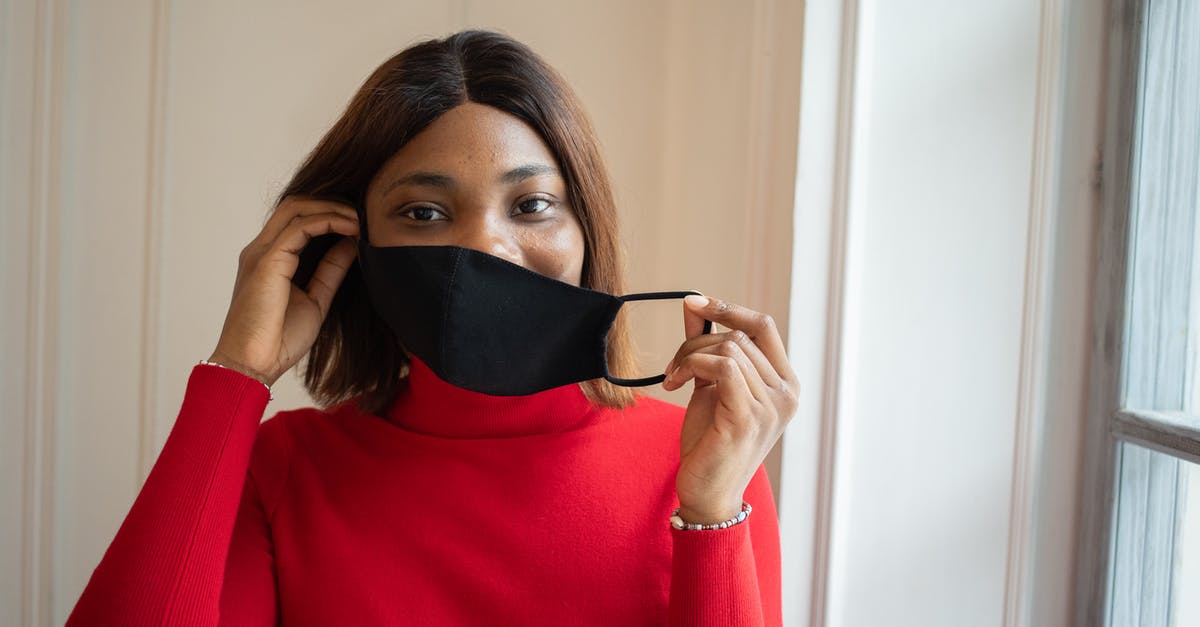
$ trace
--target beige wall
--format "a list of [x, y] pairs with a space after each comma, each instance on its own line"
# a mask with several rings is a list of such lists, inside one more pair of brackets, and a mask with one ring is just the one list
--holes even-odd
[[[470, 26], [500, 28], [531, 44], [566, 74], [595, 118], [616, 183], [633, 290], [695, 288], [772, 313], [786, 327], [799, 75], [800, 3], [770, 0], [747, 3], [619, 0], [605, 3], [526, 0], [433, 2], [360, 0], [343, 2], [112, 0], [4, 0], [0, 5], [3, 50], [0, 95], [3, 292], [0, 314], [4, 355], [0, 444], [0, 624], [61, 624], [127, 510], [172, 423], [191, 367], [211, 352], [220, 331], [240, 248], [257, 232], [273, 197], [371, 69], [409, 42]], [[668, 355], [679, 333], [675, 316], [639, 331], [648, 354]], [[283, 378], [268, 413], [310, 403], [294, 377]], [[773, 478], [778, 478], [778, 448], [767, 461]]]

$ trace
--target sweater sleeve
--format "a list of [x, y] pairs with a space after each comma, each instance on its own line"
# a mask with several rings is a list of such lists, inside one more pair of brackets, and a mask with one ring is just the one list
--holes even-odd
[[261, 424], [253, 449], [240, 507], [233, 530], [220, 603], [221, 624], [244, 626], [265, 626], [278, 624], [280, 617], [274, 542], [271, 530], [271, 521], [285, 485], [290, 461], [290, 449], [282, 419], [276, 417]]
[[208, 365], [196, 365], [191, 372], [179, 415], [162, 451], [134, 503], [68, 619], [68, 625], [123, 625], [216, 624], [226, 560], [256, 432], [269, 397], [264, 385], [235, 371]]
[[780, 540], [776, 506], [765, 469], [761, 464], [743, 496], [754, 509], [743, 523], [719, 530], [677, 530], [672, 527], [673, 551], [669, 600], [669, 624], [673, 626], [777, 626], [782, 625]]

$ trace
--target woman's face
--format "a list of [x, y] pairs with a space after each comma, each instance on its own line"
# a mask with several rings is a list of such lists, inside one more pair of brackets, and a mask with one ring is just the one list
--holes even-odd
[[580, 286], [585, 248], [582, 227], [569, 201], [565, 182], [551, 151], [536, 132], [517, 117], [488, 106], [467, 102], [448, 111], [410, 141], [383, 166], [368, 185], [366, 207], [370, 243], [376, 246], [427, 245], [453, 245], [478, 250], [507, 260], [547, 276]]

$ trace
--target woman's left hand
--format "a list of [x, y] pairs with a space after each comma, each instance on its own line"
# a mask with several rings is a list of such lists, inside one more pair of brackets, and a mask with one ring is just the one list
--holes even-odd
[[[743, 495], [753, 476], [797, 410], [799, 385], [772, 317], [725, 301], [690, 295], [684, 300], [685, 340], [668, 366], [663, 389], [676, 390], [692, 378], [696, 383], [686, 411], [681, 433], [681, 461], [676, 483], [681, 516], [686, 522], [708, 524], [732, 518], [740, 511]], [[724, 333], [702, 334], [704, 319], [731, 329]]]

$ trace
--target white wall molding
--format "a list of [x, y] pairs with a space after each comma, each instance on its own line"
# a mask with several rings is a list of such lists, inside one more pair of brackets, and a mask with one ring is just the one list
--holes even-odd
[[35, 410], [31, 391], [33, 376], [28, 369], [32, 353], [27, 333], [30, 300], [35, 286], [30, 277], [31, 241], [34, 215], [31, 206], [34, 134], [31, 124], [35, 104], [37, 23], [34, 1], [0, 0], [0, 350], [11, 358], [0, 361], [0, 503], [6, 505], [0, 508], [0, 573], [7, 573], [6, 585], [0, 585], [0, 624], [26, 624], [33, 612], [31, 577], [36, 552], [28, 535], [33, 528], [29, 514], [34, 495], [26, 483], [36, 461], [27, 449], [27, 441], [32, 439], [30, 414]]
[[56, 389], [58, 384], [58, 295], [60, 287], [59, 260], [54, 252], [58, 249], [61, 196], [62, 96], [64, 89], [65, 1], [50, 0], [35, 2], [33, 25], [34, 41], [30, 63], [34, 69], [31, 138], [27, 153], [30, 163], [28, 200], [29, 222], [27, 271], [28, 275], [25, 326], [26, 348], [24, 360], [27, 377], [24, 397], [25, 449], [24, 494], [21, 507], [24, 515], [21, 620], [26, 625], [48, 624], [51, 620], [54, 575], [53, 547]]
[[834, 213], [830, 235], [830, 273], [827, 319], [828, 346], [823, 381], [823, 404], [819, 458], [817, 513], [813, 570], [811, 626], [824, 627], [830, 624], [829, 595], [834, 539], [833, 533], [837, 478], [836, 474], [839, 424], [846, 399], [843, 393], [846, 346], [845, 331], [849, 294], [851, 253], [852, 195], [854, 172], [859, 169], [857, 99], [861, 92], [859, 65], [860, 6], [858, 0], [844, 0], [840, 28], [841, 33], [839, 63], [841, 77], [838, 87], [838, 106], [833, 205]]
[[149, 94], [150, 100], [147, 137], [147, 165], [145, 199], [145, 257], [143, 283], [140, 392], [138, 490], [148, 475], [157, 456], [159, 437], [157, 426], [160, 422], [155, 413], [160, 401], [161, 319], [163, 310], [161, 306], [163, 257], [162, 250], [163, 218], [165, 211], [164, 194], [166, 159], [167, 88], [169, 61], [170, 0], [153, 0], [152, 12], [151, 59]]
[[857, 1], [823, 0], [805, 3], [798, 158], [795, 192], [796, 217], [794, 222], [789, 351], [801, 380], [801, 408], [785, 436], [782, 470], [784, 491], [780, 511], [784, 534], [785, 621], [789, 624], [822, 627], [827, 624], [827, 596], [841, 367], [850, 181], [853, 159], [857, 41]]
[[1042, 436], [1047, 418], [1046, 387], [1051, 374], [1048, 365], [1052, 345], [1048, 334], [1053, 300], [1049, 292], [1053, 283], [1053, 251], [1060, 182], [1060, 147], [1063, 136], [1063, 85], [1061, 70], [1064, 55], [1065, 7], [1063, 0], [1042, 0], [1037, 68], [1037, 91], [1035, 113], [1022, 321], [1020, 367], [1017, 393], [1004, 617], [1004, 627], [1031, 626], [1036, 540], [1036, 509], [1041, 471]]

